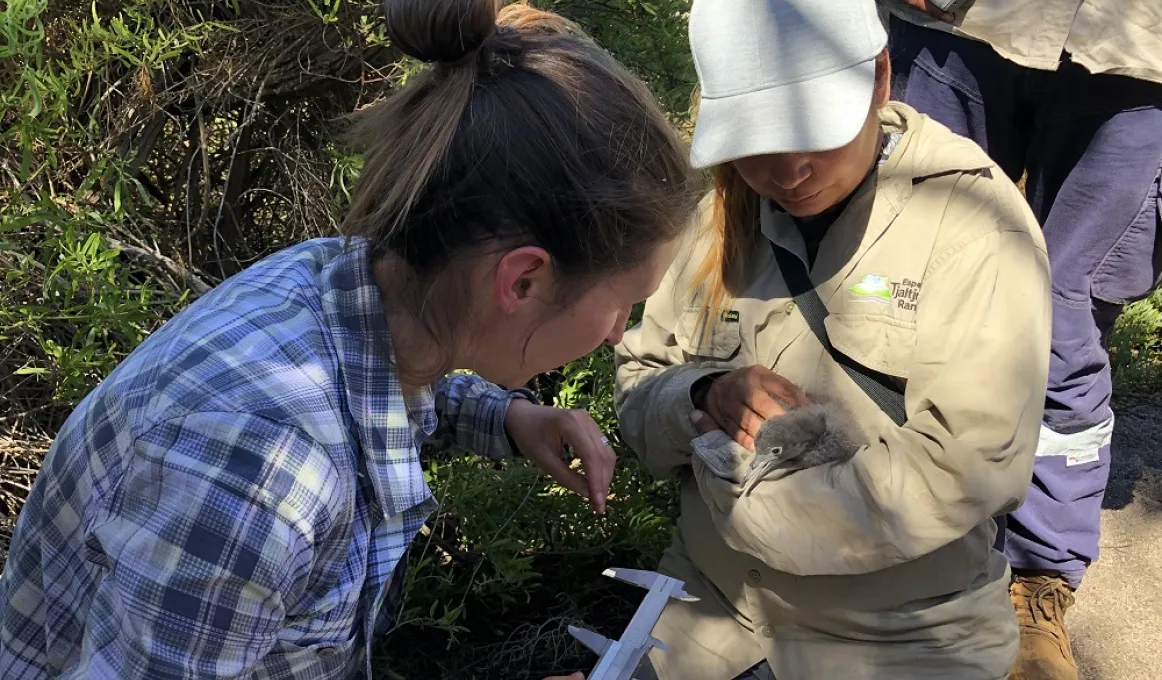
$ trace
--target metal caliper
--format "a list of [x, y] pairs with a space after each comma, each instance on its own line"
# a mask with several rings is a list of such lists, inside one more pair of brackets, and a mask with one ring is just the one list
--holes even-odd
[[569, 625], [568, 632], [584, 645], [599, 655], [598, 661], [592, 671], [586, 675], [587, 680], [633, 680], [632, 675], [649, 650], [654, 647], [669, 651], [664, 642], [652, 636], [652, 630], [670, 597], [684, 601], [694, 602], [699, 600], [684, 591], [684, 582], [651, 571], [617, 568], [604, 570], [603, 575], [644, 588], [649, 591], [641, 603], [619, 639], [615, 641], [587, 629]]

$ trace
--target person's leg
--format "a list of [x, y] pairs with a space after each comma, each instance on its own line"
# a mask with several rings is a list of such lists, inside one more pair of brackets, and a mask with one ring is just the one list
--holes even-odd
[[1105, 341], [1124, 303], [1143, 297], [1157, 284], [1160, 270], [1158, 173], [1162, 162], [1162, 87], [1116, 76], [1092, 75], [1069, 63], [1052, 76], [1050, 94], [1044, 98], [1029, 155], [1028, 200], [1044, 229], [1053, 278], [1053, 334], [1045, 417], [1031, 488], [1024, 504], [1009, 517], [1006, 553], [1015, 572], [1013, 600], [1023, 624], [1022, 651], [1013, 677], [1023, 680], [1077, 678], [1063, 619], [1088, 565], [1097, 559], [1101, 504], [1109, 472], [1112, 380]]
[[[1054, 274], [1054, 337], [1045, 429], [1027, 502], [1007, 520], [1006, 553], [1016, 569], [1011, 595], [1021, 623], [1021, 653], [1012, 678], [1069, 678], [1077, 675], [1062, 619], [1086, 566], [1096, 557], [1101, 502], [1108, 475], [1111, 380], [1104, 342], [1124, 302], [1142, 296], [1157, 280], [1160, 267], [1157, 184], [1149, 185], [1159, 165], [1162, 124], [1156, 107], [1158, 87], [1114, 77], [1093, 77], [1074, 67], [1064, 76], [989, 66], [991, 48], [916, 27], [892, 19], [893, 95], [981, 144], [1015, 181], [1029, 159], [1029, 202], [1045, 227]], [[1039, 89], [1049, 79], [1058, 97], [1045, 98]], [[1039, 101], [1045, 113], [1031, 122], [1032, 102]], [[1037, 137], [1037, 152], [1029, 151], [1029, 138]], [[1071, 457], [1067, 448], [1081, 449]]]
[[931, 117], [957, 134], [971, 139], [983, 148], [1014, 181], [1019, 180], [1025, 168], [1029, 130], [1033, 120], [1032, 111], [1026, 111], [1018, 97], [1023, 69], [1004, 59], [985, 43], [922, 27], [891, 17], [889, 25], [889, 49], [892, 71], [892, 99], [902, 102]]
[[768, 662], [764, 661], [749, 669], [742, 674], [733, 679], [735, 680], [777, 680], [772, 671]]
[[1089, 564], [1097, 558], [1100, 509], [1109, 469], [1112, 382], [1105, 341], [1123, 305], [1148, 295], [1158, 282], [1162, 254], [1158, 246], [1158, 176], [1162, 160], [1162, 86], [1121, 77], [1090, 75], [1077, 66], [1065, 65], [1058, 73], [1034, 137], [1027, 187], [1028, 199], [1044, 228], [1053, 278], [1054, 327], [1043, 441], [1036, 462], [1033, 487], [1024, 505], [1012, 514], [1008, 555], [1014, 568], [1058, 571], [1076, 588]]

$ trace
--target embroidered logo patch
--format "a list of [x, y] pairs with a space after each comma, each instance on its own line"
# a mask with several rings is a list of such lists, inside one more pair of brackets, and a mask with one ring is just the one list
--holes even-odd
[[892, 292], [891, 287], [886, 279], [881, 276], [868, 274], [860, 282], [848, 288], [849, 292], [864, 300], [885, 304], [892, 305]]

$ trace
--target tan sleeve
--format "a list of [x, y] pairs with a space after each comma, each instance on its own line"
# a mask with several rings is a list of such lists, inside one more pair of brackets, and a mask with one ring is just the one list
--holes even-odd
[[691, 387], [701, 377], [727, 372], [731, 369], [720, 365], [688, 363], [689, 356], [677, 344], [673, 330], [674, 314], [669, 300], [658, 295], [670, 295], [670, 290], [661, 290], [647, 301], [642, 321], [626, 333], [622, 341], [615, 349], [616, 376], [614, 402], [622, 438], [646, 465], [651, 474], [659, 478], [670, 477], [679, 467], [689, 464], [692, 450], [690, 442], [697, 434], [688, 418], [694, 409], [691, 399]]
[[[779, 570], [800, 575], [868, 573], [914, 559], [958, 539], [989, 518], [1016, 508], [1027, 493], [1037, 444], [1048, 371], [1051, 309], [1048, 260], [1039, 233], [1020, 225], [1008, 230], [994, 230], [953, 247], [934, 260], [920, 296], [916, 350], [906, 389], [907, 422], [901, 427], [889, 426], [847, 462], [767, 478], [743, 494], [738, 484], [718, 476], [696, 456], [693, 467], [700, 491], [728, 545]], [[990, 201], [978, 201], [968, 220], [1003, 219], [1005, 206], [988, 191]], [[982, 233], [970, 224], [954, 233]], [[1010, 213], [1009, 220], [1033, 219], [1031, 215]], [[730, 441], [708, 441], [707, 446], [728, 446]]]
[[691, 441], [697, 434], [689, 418], [693, 406], [690, 395], [691, 386], [701, 377], [723, 373], [732, 369], [725, 363], [706, 362], [706, 357], [694, 357], [680, 346], [676, 334], [680, 314], [690, 304], [687, 277], [696, 267], [705, 251], [697, 241], [700, 230], [695, 225], [686, 236], [689, 240], [682, 249], [656, 292], [646, 301], [642, 321], [626, 332], [621, 343], [615, 347], [616, 381], [614, 391], [614, 402], [622, 438], [634, 451], [655, 477], [666, 478], [690, 463]]

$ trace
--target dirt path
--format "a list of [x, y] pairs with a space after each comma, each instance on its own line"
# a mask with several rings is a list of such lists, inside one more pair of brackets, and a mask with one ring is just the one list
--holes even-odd
[[1102, 519], [1101, 556], [1090, 570], [1067, 619], [1081, 668], [1081, 680], [1151, 680], [1162, 676], [1162, 405], [1136, 405], [1118, 411], [1114, 439], [1114, 461]]

